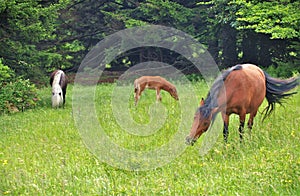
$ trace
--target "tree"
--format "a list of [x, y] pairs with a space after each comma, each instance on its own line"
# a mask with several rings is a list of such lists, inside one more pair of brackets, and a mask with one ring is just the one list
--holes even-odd
[[[300, 70], [299, 62], [300, 62], [299, 52], [300, 20], [299, 10], [300, 2], [291, 0], [267, 1], [251, 0], [253, 1], [236, 0], [238, 1], [233, 1], [233, 4], [239, 5], [240, 9], [236, 12], [237, 20], [237, 29], [245, 34], [250, 34], [256, 38], [248, 40], [244, 39], [245, 43], [247, 41], [260, 46], [256, 49], [260, 59], [258, 63], [265, 66], [275, 65], [275, 67], [281, 67], [283, 66], [292, 70], [287, 74], [291, 75], [293, 70]], [[252, 48], [251, 52], [256, 51]]]
[[[189, 1], [184, 2], [180, 1], [169, 1], [171, 0], [163, 1], [152, 0], [136, 1], [135, 0], [129, 1], [113, 1], [107, 4], [105, 9], [102, 11], [109, 20], [108, 26], [117, 30], [120, 30], [124, 28], [130, 28], [136, 26], [142, 26], [148, 24], [155, 24], [159, 25], [170, 26], [194, 35], [196, 31], [195, 18], [195, 14], [193, 9], [189, 7], [195, 6], [197, 2]], [[141, 62], [150, 61], [160, 61], [172, 64], [176, 63], [176, 61], [182, 60], [179, 54], [173, 51], [155, 47], [142, 47], [144, 48], [139, 48], [126, 52], [113, 62], [112, 63], [112, 68], [117, 67], [117, 68], [125, 64], [131, 66]], [[180, 61], [181, 67], [190, 65], [185, 60], [186, 65]], [[184, 5], [187, 4], [189, 8]]]
[[[292, 70], [299, 70], [299, 22], [300, 16], [298, 12], [299, 2], [290, 0], [269, 1], [253, 0], [176, 0], [132, 0], [128, 1], [122, 0], [63, 0], [37, 1], [33, 0], [23, 1], [2, 0], [0, 7], [0, 57], [5, 65], [15, 71], [17, 75], [24, 75], [28, 78], [39, 78], [46, 73], [58, 68], [70, 71], [76, 71], [84, 57], [92, 47], [106, 36], [122, 29], [149, 24], [155, 24], [173, 27], [189, 34], [206, 46], [208, 50], [221, 68], [225, 68], [238, 63], [251, 62], [267, 68], [272, 65], [285, 67], [289, 66]], [[191, 65], [178, 54], [172, 51], [153, 47], [144, 47], [131, 50], [121, 55], [111, 63], [112, 68], [126, 68], [140, 62], [156, 60], [172, 64], [179, 62], [181, 67], [187, 67]]]
[[251, 0], [253, 1], [237, 0], [232, 3], [241, 7], [236, 14], [238, 16], [237, 20], [239, 23], [238, 29], [252, 29], [256, 32], [271, 35], [271, 39], [291, 39], [300, 37], [300, 18], [299, 11], [300, 3], [299, 1], [289, 0], [267, 1]]
[[57, 39], [57, 35], [55, 32], [57, 25], [58, 11], [65, 7], [68, 2], [67, 0], [59, 2], [55, 1], [37, 1], [33, 0], [25, 1], [17, 1], [3, 0], [0, 6], [0, 17], [1, 21], [0, 26], [0, 55], [3, 59], [3, 62], [16, 72], [17, 75], [24, 75], [28, 76], [31, 72], [54, 66], [63, 66], [63, 55], [56, 52], [55, 49], [55, 45], [45, 45], [48, 41]]

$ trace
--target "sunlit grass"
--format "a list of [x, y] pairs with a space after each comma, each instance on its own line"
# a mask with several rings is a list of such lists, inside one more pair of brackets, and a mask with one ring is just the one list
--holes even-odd
[[[277, 107], [273, 115], [261, 123], [261, 113], [255, 119], [254, 125], [251, 135], [246, 128], [244, 142], [240, 144], [238, 133], [238, 118], [232, 114], [230, 124], [229, 142], [225, 145], [221, 134], [212, 149], [203, 157], [199, 156], [200, 141], [191, 147], [169, 164], [159, 168], [147, 171], [127, 171], [115, 168], [101, 162], [87, 149], [74, 124], [71, 101], [72, 91], [71, 85], [67, 95], [67, 103], [65, 109], [51, 109], [49, 89], [41, 89], [42, 101], [36, 109], [11, 115], [0, 116], [0, 195], [127, 195], [142, 195], [155, 194], [178, 195], [298, 195], [300, 191], [300, 114], [300, 93], [287, 100], [283, 107]], [[164, 144], [174, 133], [178, 125], [178, 116], [181, 110], [181, 105], [170, 97], [167, 93], [163, 94], [162, 106], [167, 108], [165, 123], [153, 135], [141, 137], [126, 133], [122, 130], [112, 115], [111, 100], [110, 94], [114, 85], [99, 85], [97, 89], [96, 98], [98, 119], [111, 139], [126, 148], [145, 151], [156, 148]], [[149, 110], [155, 106], [155, 92], [147, 91], [142, 96], [137, 108], [133, 106], [133, 99], [132, 94], [128, 102], [130, 113], [138, 123], [148, 124], [149, 120]], [[206, 84], [199, 82], [196, 94], [199, 99], [207, 94]], [[262, 105], [260, 111], [264, 110]], [[189, 130], [184, 130], [188, 134]]]

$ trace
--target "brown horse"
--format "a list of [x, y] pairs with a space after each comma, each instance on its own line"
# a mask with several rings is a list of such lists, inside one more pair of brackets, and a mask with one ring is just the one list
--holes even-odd
[[65, 102], [65, 98], [67, 86], [67, 77], [63, 71], [61, 70], [56, 70], [50, 74], [50, 84], [52, 88], [52, 100], [51, 98], [52, 103], [52, 107], [58, 107], [61, 105], [63, 105], [64, 107]]
[[221, 112], [224, 123], [223, 134], [225, 142], [227, 142], [228, 134], [229, 116], [233, 113], [239, 115], [240, 123], [239, 129], [240, 139], [242, 141], [245, 120], [246, 114], [250, 114], [248, 122], [248, 128], [251, 129], [253, 125], [253, 120], [257, 113], [259, 107], [262, 103], [265, 96], [269, 104], [268, 105], [265, 110], [265, 115], [263, 119], [271, 114], [275, 106], [275, 102], [281, 104], [282, 99], [288, 97], [297, 92], [289, 93], [285, 93], [300, 84], [298, 78], [292, 78], [284, 80], [273, 78], [256, 66], [251, 64], [244, 64], [242, 65], [237, 65], [225, 71], [216, 79], [205, 100], [202, 97], [201, 105], [196, 112], [190, 133], [186, 138], [186, 143], [192, 145], [193, 145], [200, 136], [205, 132], [206, 132], [218, 112]]
[[142, 76], [134, 81], [134, 93], [135, 93], [134, 97], [135, 101], [135, 105], [137, 105], [137, 103], [140, 98], [142, 92], [147, 88], [156, 90], [156, 97], [157, 101], [161, 101], [162, 97], [161, 99], [160, 91], [163, 90], [164, 90], [170, 93], [170, 94], [174, 99], [179, 100], [177, 92], [176, 87], [165, 79], [159, 76]]

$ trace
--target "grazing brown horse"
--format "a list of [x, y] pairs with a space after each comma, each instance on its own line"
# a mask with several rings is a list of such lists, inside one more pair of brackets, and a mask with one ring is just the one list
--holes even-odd
[[160, 91], [163, 90], [164, 90], [170, 93], [170, 94], [174, 99], [179, 100], [177, 92], [176, 87], [165, 79], [159, 76], [142, 76], [134, 81], [134, 93], [135, 93], [134, 97], [135, 101], [135, 105], [137, 105], [137, 103], [140, 98], [142, 92], [147, 88], [156, 90], [156, 97], [157, 101], [161, 101], [162, 97], [161, 99]]
[[269, 104], [268, 105], [265, 110], [265, 115], [263, 119], [270, 115], [274, 108], [276, 103], [281, 104], [282, 99], [288, 97], [297, 92], [285, 93], [300, 84], [298, 78], [292, 78], [284, 80], [273, 78], [256, 66], [251, 64], [244, 64], [240, 65], [237, 65], [225, 71], [216, 79], [205, 100], [202, 97], [201, 105], [196, 112], [190, 133], [186, 138], [186, 143], [192, 145], [193, 145], [200, 136], [205, 132], [206, 132], [218, 112], [221, 112], [224, 123], [223, 134], [225, 142], [227, 142], [228, 134], [229, 116], [233, 113], [239, 115], [240, 123], [239, 130], [241, 142], [242, 140], [246, 114], [250, 114], [248, 124], [248, 128], [251, 129], [253, 125], [253, 120], [257, 113], [259, 107], [262, 103], [265, 96]]
[[65, 98], [67, 86], [67, 77], [63, 71], [61, 70], [55, 70], [50, 76], [50, 84], [52, 88], [52, 100], [51, 98], [52, 103], [52, 107], [58, 107], [65, 104]]

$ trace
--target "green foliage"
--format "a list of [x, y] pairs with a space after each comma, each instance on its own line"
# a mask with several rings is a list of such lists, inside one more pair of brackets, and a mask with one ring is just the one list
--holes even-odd
[[285, 63], [281, 62], [276, 66], [269, 66], [266, 71], [271, 75], [274, 77], [286, 78], [294, 76], [299, 74], [300, 72], [300, 67], [296, 65], [293, 65], [289, 63]]
[[298, 1], [283, 0], [277, 1], [263, 1], [261, 2], [253, 1], [238, 0], [232, 2], [241, 6], [241, 8], [236, 14], [238, 17], [237, 21], [241, 22], [237, 29], [253, 29], [259, 33], [270, 34], [272, 39], [299, 38], [300, 34], [300, 16], [299, 12], [300, 2]]
[[[43, 68], [49, 66], [49, 63], [51, 63], [57, 59], [57, 52], [55, 49], [55, 45], [51, 43], [58, 38], [55, 32], [58, 25], [57, 18], [58, 20], [58, 11], [66, 6], [67, 1], [62, 1], [59, 3], [39, 1], [15, 1], [5, 0], [1, 1], [0, 14], [1, 21], [0, 30], [0, 55], [3, 59], [4, 63], [15, 71], [18, 76], [23, 75], [27, 76], [28, 70], [29, 68], [37, 66]], [[55, 64], [51, 64], [51, 66], [56, 66]], [[47, 58], [47, 62], [43, 60]]]
[[[299, 13], [300, 2], [289, 0], [272, 1], [250, 0], [207, 0], [203, 1], [197, 0], [184, 1], [172, 0], [133, 0], [129, 1], [119, 0], [105, 2], [96, 0], [82, 1], [72, 1], [68, 0], [56, 1], [22, 1], [2, 0], [0, 6], [0, 56], [4, 64], [14, 71], [17, 76], [23, 76], [39, 83], [36, 79], [42, 75], [58, 68], [66, 70], [72, 70], [76, 71], [87, 52], [107, 35], [123, 29], [150, 24], [156, 24], [168, 26], [181, 30], [192, 36], [207, 47], [212, 56], [222, 68], [228, 67], [240, 62], [251, 62], [267, 67], [273, 64], [283, 66], [283, 64], [299, 64], [299, 35], [300, 17]], [[143, 49], [123, 54], [122, 58], [129, 60], [124, 63], [117, 60], [111, 63], [112, 67], [123, 68], [129, 65], [139, 63], [145, 55]], [[174, 62], [173, 56], [171, 55], [170, 65]], [[169, 58], [164, 52], [161, 56]], [[111, 55], [109, 49], [106, 55]]]
[[198, 5], [203, 6], [209, 6], [209, 8], [210, 9], [206, 10], [207, 14], [213, 16], [213, 18], [209, 18], [208, 20], [212, 23], [212, 25], [218, 24], [221, 25], [228, 24], [233, 27], [236, 26], [236, 16], [235, 14], [240, 7], [236, 4], [232, 4], [231, 2], [233, 1], [229, 0], [209, 0], [211, 1], [199, 2], [198, 1]]
[[6, 67], [3, 63], [2, 65], [2, 60], [0, 57], [0, 82], [7, 81], [14, 75], [13, 71], [7, 66]]
[[34, 84], [32, 84], [29, 80], [25, 80], [21, 78], [17, 78], [7, 82], [0, 82], [0, 114], [7, 113], [11, 113], [16, 112], [35, 107], [37, 100], [38, 102], [37, 90]]
[[147, 24], [156, 24], [169, 26], [171, 25], [175, 28], [188, 32], [192, 34], [194, 33], [194, 25], [190, 21], [195, 15], [194, 10], [186, 7], [178, 2], [168, 0], [166, 1], [158, 0], [160, 1], [154, 0], [149, 0], [140, 2], [133, 5], [125, 7], [124, 3], [120, 5], [116, 12], [109, 12], [103, 11], [104, 14], [110, 18], [115, 20], [119, 20], [124, 24], [127, 29], [134, 26], [141, 26]]
[[[283, 0], [278, 1], [242, 0], [210, 0], [206, 1], [200, 1], [198, 4], [200, 9], [208, 8], [207, 11], [202, 11], [205, 20], [209, 22], [207, 26], [209, 32], [204, 36], [204, 40], [208, 40], [208, 48], [219, 65], [231, 66], [237, 63], [246, 62], [250, 62], [265, 67], [271, 66], [273, 64], [280, 67], [291, 64], [297, 65], [300, 52], [299, 47], [299, 23], [300, 19], [299, 10], [300, 5], [299, 1]], [[291, 72], [296, 70], [296, 66], [289, 66], [286, 68], [292, 68]]]
[[194, 74], [189, 74], [185, 76], [189, 81], [194, 82], [201, 82], [199, 81], [203, 80], [203, 76], [198, 74], [196, 74], [192, 73]]

